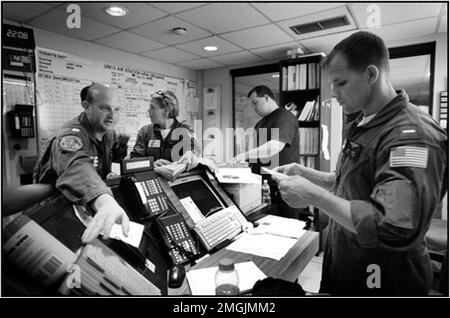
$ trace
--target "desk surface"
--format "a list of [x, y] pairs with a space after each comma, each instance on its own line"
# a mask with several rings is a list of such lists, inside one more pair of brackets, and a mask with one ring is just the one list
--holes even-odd
[[[273, 259], [253, 255], [229, 250], [224, 248], [202, 260], [191, 269], [197, 269], [218, 266], [219, 260], [225, 257], [230, 257], [237, 263], [243, 262], [251, 260], [261, 269], [261, 271], [269, 277], [278, 278], [289, 281], [294, 282], [312, 258], [317, 253], [319, 246], [319, 232], [306, 231], [284, 257], [278, 261]], [[186, 278], [179, 289], [168, 289], [168, 295], [190, 295], [190, 291]]]

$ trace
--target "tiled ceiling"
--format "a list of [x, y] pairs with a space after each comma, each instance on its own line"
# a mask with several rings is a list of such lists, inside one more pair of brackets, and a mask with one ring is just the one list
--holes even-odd
[[[35, 1], [15, 3], [2, 2], [2, 14], [3, 18], [120, 50], [165, 62], [196, 70], [259, 62], [283, 58], [288, 48], [302, 47], [306, 53], [320, 51], [328, 52], [340, 40], [355, 31], [367, 29], [368, 7], [371, 3], [354, 3], [248, 2], [128, 2], [114, 3], [124, 7], [129, 11], [128, 15], [118, 18], [109, 17], [103, 11], [109, 2], [80, 2], [82, 29], [70, 29], [66, 27], [67, 12], [66, 6], [75, 2], [66, 2], [52, 3]], [[384, 38], [386, 42], [443, 32], [447, 32], [447, 3], [381, 3], [377, 4], [381, 14], [381, 28], [371, 30]], [[288, 26], [304, 23], [343, 14], [350, 20], [350, 26], [341, 27], [304, 35], [295, 35]], [[172, 32], [173, 27], [184, 27], [188, 32], [184, 35], [178, 35]], [[216, 52], [205, 52], [202, 47], [209, 44], [219, 46]]]

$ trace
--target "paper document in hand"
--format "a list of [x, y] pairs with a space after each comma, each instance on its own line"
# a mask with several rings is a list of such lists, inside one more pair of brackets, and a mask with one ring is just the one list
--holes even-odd
[[144, 229], [144, 225], [130, 221], [130, 226], [129, 230], [128, 237], [123, 236], [122, 225], [114, 223], [109, 236], [112, 238], [120, 240], [137, 248], [139, 248], [140, 243]]
[[287, 254], [287, 253], [297, 241], [297, 239], [291, 238], [275, 235], [263, 233], [245, 233], [235, 241], [226, 247], [226, 249], [235, 251], [274, 259], [279, 260]]
[[298, 239], [306, 232], [304, 229], [306, 222], [295, 219], [281, 217], [273, 215], [268, 215], [260, 219], [255, 222], [258, 226], [253, 230], [257, 233], [264, 233], [294, 238]]
[[265, 168], [266, 167], [261, 167], [262, 171], [264, 171], [264, 172], [269, 174], [273, 176], [275, 176], [281, 179], [281, 180], [289, 178], [289, 176], [285, 174], [277, 172], [273, 170]]
[[[217, 265], [216, 267], [212, 267], [201, 269], [192, 270], [188, 271], [186, 275], [192, 295], [215, 295], [215, 275], [218, 269]], [[239, 276], [239, 288], [241, 294], [251, 291], [255, 283], [259, 280], [266, 278], [266, 275], [251, 261], [239, 263], [234, 264]]]

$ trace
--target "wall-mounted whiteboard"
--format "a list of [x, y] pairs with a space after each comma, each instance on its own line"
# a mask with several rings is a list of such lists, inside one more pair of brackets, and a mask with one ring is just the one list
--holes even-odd
[[139, 128], [150, 123], [148, 112], [151, 93], [160, 90], [170, 90], [174, 92], [179, 100], [180, 110], [179, 121], [184, 121], [192, 125], [193, 120], [197, 119], [198, 109], [192, 106], [196, 98], [196, 83], [190, 81], [123, 66], [106, 63], [89, 61], [70, 54], [37, 47], [36, 51], [37, 65], [37, 81], [36, 79], [39, 147], [41, 154], [48, 142], [55, 134], [57, 130], [62, 124], [78, 115], [82, 110], [80, 99], [80, 92], [82, 88], [94, 82], [106, 84], [113, 88], [117, 89], [120, 103], [123, 108], [116, 130], [130, 135], [129, 150], [133, 147]]

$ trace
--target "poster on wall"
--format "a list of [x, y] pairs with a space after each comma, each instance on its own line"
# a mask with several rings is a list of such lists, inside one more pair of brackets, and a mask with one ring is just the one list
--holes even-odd
[[[128, 147], [130, 151], [134, 145], [138, 131], [141, 127], [150, 123], [148, 112], [151, 94], [158, 90], [172, 90], [179, 100], [180, 112], [179, 121], [188, 121], [188, 115], [185, 110], [185, 80], [154, 73], [148, 71], [107, 63], [89, 61], [70, 54], [37, 47], [37, 80], [36, 84], [39, 140], [39, 146], [41, 153], [45, 148], [48, 142], [55, 134], [57, 130], [62, 124], [78, 115], [82, 110], [79, 94], [82, 88], [94, 82], [106, 84], [115, 89], [118, 102], [122, 108], [115, 130], [131, 135]], [[189, 94], [195, 99], [196, 87], [195, 82], [191, 82]], [[190, 116], [195, 116], [199, 113], [198, 112]]]

